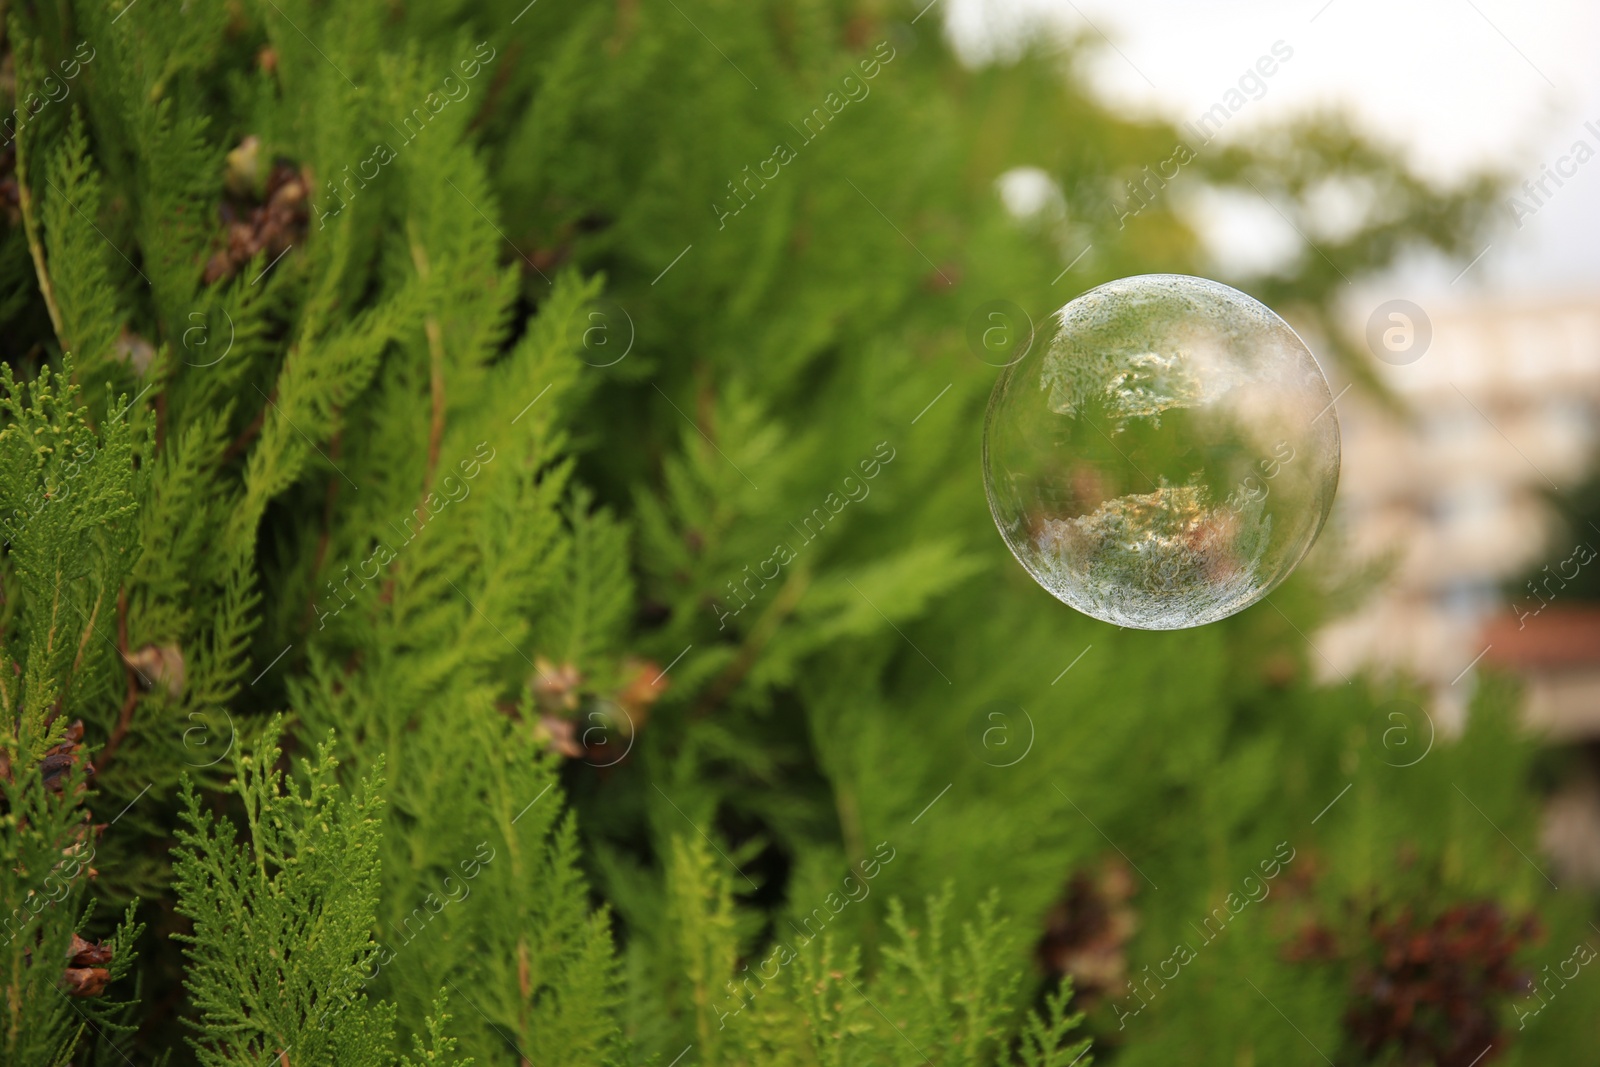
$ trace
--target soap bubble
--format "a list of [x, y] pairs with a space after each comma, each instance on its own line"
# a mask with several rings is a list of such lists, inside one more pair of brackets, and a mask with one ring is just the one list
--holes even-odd
[[1329, 387], [1311, 352], [1287, 324], [1263, 304], [1223, 284], [1181, 275], [1148, 275], [1113, 281], [1080, 296], [1057, 312], [1055, 336], [1003, 371], [991, 397], [984, 432], [984, 477], [991, 510], [1006, 543], [1027, 571], [1052, 595], [1087, 615], [1122, 626], [1158, 630], [1202, 625], [1238, 612], [1265, 596], [1293, 571], [1315, 540], [1332, 506], [1340, 465], [1340, 435]]

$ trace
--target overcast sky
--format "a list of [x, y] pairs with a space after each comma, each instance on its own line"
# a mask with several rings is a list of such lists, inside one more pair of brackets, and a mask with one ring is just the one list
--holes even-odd
[[[1582, 292], [1600, 284], [1600, 3], [1584, 0], [1277, 0], [940, 0], [957, 47], [976, 52], [1027, 32], [1032, 19], [1109, 38], [1092, 67], [1094, 83], [1106, 98], [1125, 108], [1191, 121], [1209, 108], [1280, 39], [1295, 53], [1270, 80], [1267, 94], [1231, 119], [1227, 134], [1329, 102], [1343, 102], [1373, 131], [1403, 146], [1418, 166], [1441, 178], [1490, 161], [1534, 179], [1583, 139], [1597, 155], [1577, 170], [1518, 231], [1510, 225], [1456, 289]], [[1417, 285], [1441, 286], [1449, 276], [1413, 270]]]

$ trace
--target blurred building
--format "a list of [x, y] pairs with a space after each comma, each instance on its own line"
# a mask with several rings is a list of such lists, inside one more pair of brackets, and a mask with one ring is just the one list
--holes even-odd
[[[1397, 366], [1373, 360], [1376, 373], [1400, 402], [1392, 409], [1354, 387], [1339, 402], [1345, 458], [1333, 533], [1356, 561], [1390, 564], [1360, 610], [1317, 635], [1316, 645], [1337, 672], [1390, 667], [1420, 677], [1432, 687], [1441, 728], [1459, 725], [1479, 666], [1505, 666], [1527, 677], [1529, 724], [1567, 739], [1600, 738], [1600, 616], [1562, 598], [1560, 574], [1600, 563], [1558, 541], [1549, 496], [1576, 487], [1600, 449], [1600, 294], [1583, 297], [1493, 298], [1425, 306], [1432, 341], [1414, 361]], [[1532, 571], [1545, 580], [1508, 597], [1508, 584]], [[1600, 531], [1579, 539], [1600, 549]]]
[[[1443, 731], [1460, 727], [1479, 669], [1491, 667], [1515, 672], [1524, 682], [1523, 721], [1551, 743], [1574, 746], [1585, 754], [1546, 805], [1541, 838], [1558, 878], [1600, 887], [1600, 607], [1562, 596], [1566, 580], [1600, 563], [1600, 530], [1566, 532], [1556, 523], [1550, 496], [1576, 488], [1600, 451], [1600, 294], [1585, 297], [1493, 298], [1425, 308], [1433, 333], [1425, 351], [1407, 364], [1372, 363], [1399, 403], [1388, 407], [1357, 387], [1339, 401], [1345, 455], [1331, 547], [1382, 570], [1360, 609], [1316, 635], [1316, 644], [1334, 672], [1392, 668], [1424, 680], [1434, 692], [1433, 716]], [[1530, 574], [1540, 576], [1517, 590], [1512, 584]]]

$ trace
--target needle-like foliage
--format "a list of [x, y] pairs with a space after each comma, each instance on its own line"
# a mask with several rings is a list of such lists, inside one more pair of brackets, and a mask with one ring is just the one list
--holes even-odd
[[[922, 0], [676, 0], [672, 2], [0, 0], [0, 907], [0, 1065], [142, 1063], [315, 1067], [415, 1064], [1060, 1067], [1258, 1063], [1424, 1047], [1373, 992], [1393, 982], [1375, 945], [1398, 929], [1501, 931], [1494, 968], [1453, 942], [1405, 986], [1424, 1019], [1467, 1017], [1505, 1063], [1575, 1063], [1600, 984], [1573, 980], [1525, 1035], [1506, 1024], [1531, 913], [1559, 939], [1583, 937], [1584, 899], [1553, 892], [1531, 865], [1530, 751], [1505, 725], [1510, 695], [1485, 686], [1464, 734], [1396, 759], [1386, 684], [1320, 685], [1310, 644], [1338, 553], [1325, 552], [1262, 606], [1197, 633], [1116, 632], [1065, 611], [1012, 566], [986, 512], [978, 461], [983, 408], [997, 369], [969, 340], [972, 317], [998, 297], [1045, 316], [1092, 283], [1148, 271], [1212, 272], [1185, 193], [1267, 196], [1320, 242], [1239, 283], [1307, 325], [1329, 367], [1361, 378], [1335, 314], [1346, 284], [1417, 245], [1473, 255], [1493, 182], [1436, 188], [1336, 119], [1301, 123], [1260, 140], [1196, 146], [1180, 177], [1123, 211], [1131, 179], [1173, 154], [1180, 127], [1119, 116], [1079, 84], [1086, 43], [963, 66]], [[1331, 184], [1384, 192], [1372, 212], [1325, 239], [1309, 220]], [[1038, 210], [1008, 209], [995, 182], [1024, 168], [1045, 185]], [[1272, 863], [1269, 895], [1240, 886]]]

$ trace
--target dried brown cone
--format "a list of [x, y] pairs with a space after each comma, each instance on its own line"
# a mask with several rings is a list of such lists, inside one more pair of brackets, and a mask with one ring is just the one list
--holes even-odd
[[539, 716], [535, 736], [556, 754], [568, 758], [577, 758], [586, 754], [583, 745], [579, 743], [576, 724], [573, 720], [557, 715], [545, 713]]
[[1499, 1028], [1498, 1000], [1526, 988], [1529, 980], [1512, 964], [1514, 954], [1539, 931], [1531, 916], [1513, 922], [1494, 902], [1458, 904], [1430, 923], [1419, 923], [1407, 909], [1390, 922], [1374, 914], [1370, 929], [1377, 957], [1357, 968], [1354, 985], [1355, 1001], [1346, 1016], [1347, 1027], [1369, 1055], [1389, 1045], [1399, 1048], [1404, 1063], [1462, 1067], [1486, 1061], [1485, 1049], [1499, 1050], [1507, 1040]]
[[1512, 919], [1494, 901], [1460, 903], [1427, 920], [1408, 907], [1392, 911], [1377, 907], [1338, 927], [1316, 921], [1306, 924], [1284, 952], [1290, 961], [1347, 965], [1350, 974], [1349, 1001], [1343, 1018], [1347, 1034], [1366, 1059], [1418, 1067], [1482, 1067], [1494, 1061], [1511, 1039], [1501, 1028], [1501, 1002], [1528, 988], [1529, 978], [1513, 961], [1518, 950], [1539, 936], [1538, 922], [1531, 916]]
[[1314, 921], [1305, 924], [1283, 950], [1284, 958], [1291, 962], [1334, 962], [1340, 958], [1341, 950], [1336, 933], [1330, 926]]
[[[76, 720], [68, 727], [63, 740], [47, 749], [40, 764], [40, 773], [45, 787], [58, 794], [62, 793], [66, 776], [73, 767], [78, 766], [85, 768], [87, 778], [94, 774], [95, 768], [86, 756], [83, 744], [84, 728], [81, 720]], [[80, 781], [78, 788], [79, 795], [87, 789], [87, 782]]]
[[1055, 976], [1071, 976], [1078, 996], [1086, 1009], [1124, 983], [1127, 972], [1126, 946], [1137, 926], [1136, 914], [1129, 903], [1136, 885], [1127, 867], [1118, 860], [1108, 860], [1097, 870], [1075, 872], [1067, 884], [1063, 898], [1047, 913], [1045, 933], [1038, 946], [1038, 957], [1045, 970]]
[[170, 645], [149, 645], [124, 656], [125, 663], [136, 672], [141, 682], [149, 689], [159, 684], [163, 685], [172, 697], [181, 696], [186, 682], [186, 664], [181, 648]]
[[96, 997], [102, 994], [110, 978], [109, 970], [101, 967], [85, 968], [67, 967], [63, 971], [67, 995], [81, 998]]
[[109, 965], [113, 957], [112, 947], [104, 943], [90, 942], [73, 933], [67, 955], [68, 965], [63, 971], [67, 994], [76, 997], [95, 997], [101, 995], [110, 979]]
[[234, 276], [257, 256], [264, 253], [271, 261], [305, 239], [309, 228], [309, 179], [304, 171], [284, 159], [274, 161], [259, 197], [253, 194], [259, 143], [250, 137], [231, 153], [224, 183], [237, 192], [223, 198], [219, 210], [224, 227], [225, 245], [208, 260], [202, 279], [208, 286]]
[[578, 708], [583, 676], [575, 665], [567, 662], [557, 666], [543, 656], [535, 656], [536, 673], [529, 684], [537, 706], [543, 711], [553, 714], [570, 713]]
[[624, 662], [625, 679], [615, 696], [616, 701], [624, 708], [636, 728], [643, 726], [653, 705], [667, 690], [669, 683], [665, 674], [655, 662], [647, 659], [628, 657]]
[[648, 718], [652, 706], [668, 688], [668, 682], [658, 665], [647, 659], [629, 657], [622, 662], [623, 679], [613, 692], [584, 692], [582, 673], [570, 662], [557, 666], [541, 656], [536, 658], [536, 676], [529, 682], [538, 712], [535, 734], [551, 751], [566, 758], [583, 758], [603, 767], [612, 765], [631, 749], [632, 739]]

